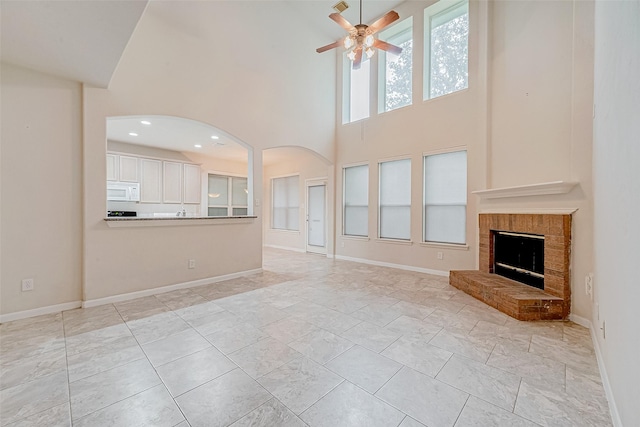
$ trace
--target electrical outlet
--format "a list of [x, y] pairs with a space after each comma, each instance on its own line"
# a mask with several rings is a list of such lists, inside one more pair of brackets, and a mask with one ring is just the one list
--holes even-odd
[[30, 291], [34, 290], [34, 279], [30, 278], [31, 279], [23, 279], [22, 282], [22, 291]]
[[593, 273], [590, 273], [585, 276], [585, 289], [586, 295], [591, 299], [589, 300], [593, 300]]
[[439, 260], [443, 260], [443, 252], [439, 251], [438, 253], [437, 251], [437, 259]]
[[188, 268], [190, 269], [194, 269], [196, 266], [196, 261], [194, 259], [190, 259], [188, 262]]

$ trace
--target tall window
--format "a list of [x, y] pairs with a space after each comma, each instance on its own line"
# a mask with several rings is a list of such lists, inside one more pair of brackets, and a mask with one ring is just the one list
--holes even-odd
[[371, 61], [367, 60], [362, 62], [360, 68], [356, 70], [353, 69], [352, 62], [344, 54], [343, 59], [344, 68], [343, 79], [344, 91], [343, 114], [343, 123], [347, 123], [357, 121], [369, 117], [370, 113], [370, 67]]
[[468, 42], [469, 24], [468, 1], [458, 2], [441, 0], [435, 4], [425, 9], [425, 58], [424, 99], [434, 98], [464, 89], [468, 87]]
[[424, 159], [424, 241], [460, 244], [466, 243], [466, 217], [467, 195], [467, 151], [462, 151], [425, 156]]
[[362, 166], [345, 167], [343, 174], [344, 179], [343, 200], [343, 234], [355, 236], [368, 236], [368, 189], [369, 169], [368, 165], [360, 165]]
[[219, 216], [242, 216], [247, 215], [248, 209], [247, 194], [248, 196], [247, 178], [243, 177], [223, 176], [225, 175], [208, 174], [208, 216], [218, 217]]
[[379, 39], [387, 42], [402, 48], [402, 52], [398, 55], [380, 50], [379, 68], [380, 80], [379, 112], [385, 112], [389, 111], [412, 104], [412, 52], [413, 42], [412, 33], [413, 29], [412, 24], [412, 16], [397, 24], [392, 27], [380, 32]]
[[379, 234], [380, 238], [384, 238], [410, 240], [410, 221], [411, 199], [411, 159], [402, 160], [383, 162], [379, 164]]
[[277, 178], [272, 179], [272, 228], [279, 229], [297, 231], [299, 230], [299, 175], [289, 177]]

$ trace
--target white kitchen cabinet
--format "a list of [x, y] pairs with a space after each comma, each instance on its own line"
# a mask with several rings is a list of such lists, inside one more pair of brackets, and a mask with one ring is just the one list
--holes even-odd
[[138, 170], [138, 166], [139, 158], [121, 155], [119, 157], [119, 180], [122, 182], [139, 182]]
[[163, 161], [163, 203], [182, 203], [182, 168], [183, 164], [177, 162]]
[[140, 202], [147, 203], [162, 203], [162, 162], [158, 160], [140, 158]]
[[106, 159], [107, 181], [118, 181], [118, 174], [119, 170], [118, 165], [118, 156], [114, 154], [107, 154]]
[[201, 194], [201, 177], [200, 168], [198, 165], [188, 164], [184, 164], [183, 167], [184, 185], [183, 202], [186, 204], [200, 204]]

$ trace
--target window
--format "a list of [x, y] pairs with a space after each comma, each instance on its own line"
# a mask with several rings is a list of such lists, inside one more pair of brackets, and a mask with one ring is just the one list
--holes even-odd
[[467, 151], [457, 151], [448, 153], [425, 156], [424, 161], [424, 241], [460, 244], [466, 244], [466, 216], [467, 194]]
[[379, 92], [379, 112], [386, 112], [412, 104], [412, 48], [413, 44], [412, 33], [413, 29], [412, 22], [412, 18], [408, 18], [390, 28], [380, 32], [379, 39], [402, 48], [402, 52], [398, 55], [393, 54], [382, 50], [378, 50], [380, 55], [379, 64], [380, 85]]
[[237, 216], [243, 216], [248, 214], [248, 195], [247, 178], [212, 174], [208, 174], [208, 216], [214, 217]]
[[299, 175], [289, 177], [277, 178], [272, 179], [272, 228], [295, 231], [299, 231]]
[[343, 114], [343, 123], [354, 122], [369, 117], [370, 113], [369, 109], [370, 97], [370, 60], [363, 60], [360, 68], [355, 71], [352, 67], [352, 62], [344, 54], [343, 59], [344, 68], [343, 79], [344, 91]]
[[424, 99], [430, 99], [468, 88], [468, 40], [469, 26], [468, 1], [454, 3], [456, 2], [441, 0], [435, 4], [425, 9], [425, 58]]
[[411, 159], [383, 162], [379, 164], [379, 237], [384, 238], [410, 240], [410, 220], [411, 198]]
[[345, 167], [343, 174], [344, 179], [343, 192], [343, 234], [354, 236], [368, 236], [368, 175], [369, 169], [368, 165], [360, 165], [362, 166]]

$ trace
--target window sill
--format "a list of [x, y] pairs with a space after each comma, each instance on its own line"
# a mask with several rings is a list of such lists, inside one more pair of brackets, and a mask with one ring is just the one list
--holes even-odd
[[409, 246], [413, 245], [413, 241], [409, 240], [392, 239], [384, 238], [378, 238], [377, 237], [376, 242], [380, 243], [384, 243], [402, 245], [409, 245]]
[[371, 239], [367, 236], [359, 236], [345, 235], [341, 235], [340, 238], [347, 240], [365, 241], [369, 241]]
[[158, 218], [148, 217], [112, 217], [103, 219], [110, 228], [150, 227], [171, 226], [215, 225], [223, 225], [249, 223], [253, 223], [257, 216], [237, 216], [233, 217], [162, 217]]
[[427, 242], [420, 242], [419, 245], [425, 247], [430, 247], [447, 249], [458, 250], [466, 251], [470, 249], [468, 244], [455, 244], [449, 243]]

